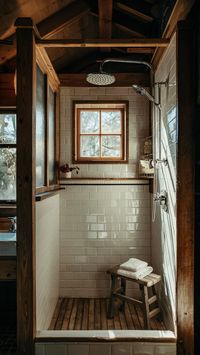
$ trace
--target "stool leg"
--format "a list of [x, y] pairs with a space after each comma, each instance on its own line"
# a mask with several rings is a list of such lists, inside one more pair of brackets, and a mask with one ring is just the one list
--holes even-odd
[[109, 302], [108, 309], [107, 317], [110, 319], [112, 319], [114, 316], [114, 294], [116, 286], [116, 277], [115, 275], [111, 275], [111, 291], [110, 298]]
[[142, 285], [140, 285], [140, 288], [142, 296], [143, 307], [144, 323], [145, 329], [150, 329], [149, 315], [149, 311], [148, 296], [148, 290], [146, 286]]
[[160, 321], [162, 321], [162, 317], [161, 313], [158, 299], [155, 286], [154, 284], [152, 287], [152, 292], [155, 297], [156, 295], [156, 300], [155, 304], [156, 306], [159, 310], [159, 312], [156, 318]]
[[[125, 278], [121, 278], [121, 294], [124, 295], [126, 294], [126, 280]], [[121, 303], [120, 308], [119, 306], [120, 311], [124, 311], [125, 305], [125, 300], [122, 300]]]

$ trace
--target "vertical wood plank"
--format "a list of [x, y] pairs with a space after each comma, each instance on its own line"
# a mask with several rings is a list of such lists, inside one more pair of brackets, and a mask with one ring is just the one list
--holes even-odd
[[33, 340], [35, 336], [36, 326], [35, 301], [35, 107], [36, 85], [36, 66], [35, 43], [34, 33], [32, 28], [33, 24], [31, 19], [18, 19], [15, 27], [22, 26], [22, 28], [17, 28], [16, 34], [17, 36], [17, 140], [18, 144], [17, 161], [17, 256], [17, 331], [18, 353], [21, 355], [34, 353], [34, 345]]
[[195, 74], [194, 69], [194, 35], [193, 28], [188, 26], [183, 22], [179, 22], [177, 30], [177, 84], [178, 106], [178, 155], [177, 174], [178, 178], [177, 193], [177, 323], [178, 345], [178, 354], [186, 354], [190, 355], [194, 354], [194, 329], [193, 325], [194, 311], [194, 305], [193, 303], [194, 295], [194, 205], [194, 118], [195, 114], [194, 103], [195, 94], [194, 79]]
[[88, 299], [84, 299], [84, 304], [83, 315], [82, 326], [82, 330], [87, 330], [88, 328], [88, 319], [89, 305], [89, 301]]
[[64, 316], [62, 327], [61, 329], [63, 330], [67, 330], [69, 325], [69, 322], [72, 310], [73, 300], [74, 299], [68, 299], [68, 301]]
[[89, 330], [93, 330], [94, 328], [94, 299], [90, 299], [89, 304]]

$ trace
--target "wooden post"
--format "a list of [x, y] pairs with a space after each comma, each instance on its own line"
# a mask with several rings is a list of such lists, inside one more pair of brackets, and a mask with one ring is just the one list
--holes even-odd
[[194, 319], [194, 126], [195, 106], [194, 69], [194, 35], [193, 28], [188, 26], [183, 22], [179, 22], [177, 30], [177, 92], [178, 100], [177, 104], [178, 108], [178, 152], [177, 175], [177, 327], [178, 345], [177, 354], [194, 355], [194, 327], [193, 323]]
[[16, 32], [17, 42], [17, 145], [17, 235], [17, 332], [18, 354], [22, 355], [24, 354], [29, 355], [34, 354], [34, 341], [36, 324], [35, 317], [35, 107], [36, 85], [36, 67], [35, 44], [35, 39], [32, 20], [28, 18], [18, 18], [15, 24], [17, 28]]

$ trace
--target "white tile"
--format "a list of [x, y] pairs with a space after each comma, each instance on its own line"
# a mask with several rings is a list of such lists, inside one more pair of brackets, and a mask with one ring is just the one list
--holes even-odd
[[35, 355], [45, 355], [45, 345], [44, 344], [36, 343], [35, 346]]
[[111, 355], [111, 345], [109, 344], [90, 344], [89, 351], [89, 355]]
[[140, 342], [136, 343], [135, 342], [132, 346], [133, 352], [134, 355], [155, 355], [155, 345], [151, 343], [145, 343], [147, 344]]
[[112, 349], [111, 351], [111, 355], [132, 355], [132, 348], [131, 344], [121, 343], [117, 343], [119, 344], [112, 344], [111, 349]]
[[83, 344], [79, 345], [71, 344], [73, 345], [68, 345], [68, 355], [89, 355], [89, 345]]
[[65, 355], [69, 354], [67, 352], [67, 346], [64, 344], [52, 343], [50, 343], [45, 345], [45, 355]]
[[176, 355], [176, 344], [158, 344], [156, 345], [155, 346], [155, 355]]

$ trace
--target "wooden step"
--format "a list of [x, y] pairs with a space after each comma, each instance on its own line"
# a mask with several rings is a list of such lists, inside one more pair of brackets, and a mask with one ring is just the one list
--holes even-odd
[[157, 301], [157, 296], [155, 295], [151, 297], [148, 299], [148, 301], [149, 305]]
[[158, 314], [160, 313], [160, 309], [158, 308], [153, 309], [150, 313], [149, 311], [149, 318], [153, 318], [154, 317]]

